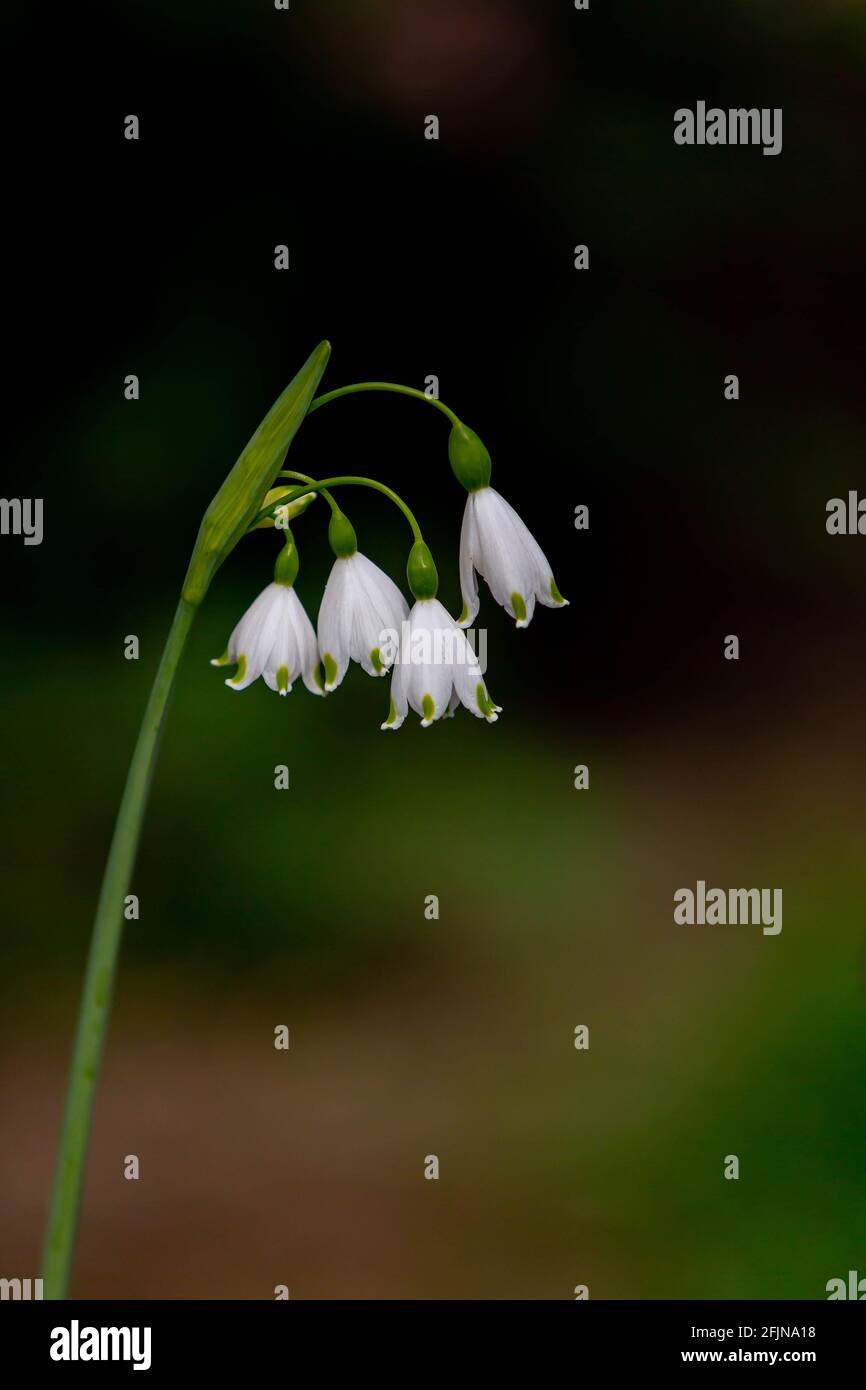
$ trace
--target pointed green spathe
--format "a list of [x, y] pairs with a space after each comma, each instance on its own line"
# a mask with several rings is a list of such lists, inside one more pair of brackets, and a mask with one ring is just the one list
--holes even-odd
[[196, 607], [204, 597], [213, 575], [246, 531], [260, 510], [264, 496], [273, 485], [287, 451], [310, 405], [330, 355], [330, 343], [321, 342], [265, 417], [210, 504], [202, 521], [184, 584], [183, 599]]

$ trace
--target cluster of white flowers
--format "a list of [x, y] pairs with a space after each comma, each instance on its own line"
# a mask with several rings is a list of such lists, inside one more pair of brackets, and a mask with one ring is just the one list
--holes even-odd
[[334, 503], [329, 535], [336, 556], [319, 608], [316, 632], [293, 586], [299, 565], [293, 539], [286, 527], [286, 546], [277, 562], [274, 581], [257, 597], [230, 635], [226, 653], [211, 664], [236, 664], [236, 674], [225, 682], [233, 690], [243, 690], [261, 676], [270, 688], [286, 696], [298, 676], [313, 694], [328, 694], [340, 685], [352, 660], [373, 677], [392, 673], [390, 708], [382, 729], [399, 729], [411, 707], [421, 718], [422, 728], [455, 711], [458, 703], [486, 722], [495, 722], [501, 709], [490, 698], [474, 650], [465, 633], [479, 611], [477, 574], [486, 581], [492, 594], [522, 629], [530, 622], [537, 602], [550, 607], [565, 606], [545, 555], [513, 507], [489, 485], [489, 468], [466, 470], [452, 457], [452, 467], [469, 490], [460, 539], [460, 576], [464, 608], [457, 622], [436, 598], [437, 571], [426, 545], [417, 538], [406, 571], [415, 601], [411, 611], [398, 585], [358, 549], [353, 528]]

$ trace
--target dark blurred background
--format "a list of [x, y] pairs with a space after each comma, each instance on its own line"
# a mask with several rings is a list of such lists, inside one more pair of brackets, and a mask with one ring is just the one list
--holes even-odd
[[[20, 20], [7, 70], [6, 496], [45, 498], [44, 544], [4, 536], [2, 1063], [0, 1276], [35, 1276], [90, 922], [126, 765], [201, 513], [255, 426], [321, 337], [334, 344], [325, 384], [439, 377], [442, 397], [487, 441], [498, 486], [535, 531], [572, 606], [518, 632], [482, 589], [491, 690], [505, 712], [491, 728], [469, 718], [381, 735], [388, 688], [354, 669], [334, 697], [275, 699], [261, 682], [238, 698], [206, 664], [271, 572], [274, 535], [250, 536], [218, 575], [192, 635], [168, 724], [134, 884], [142, 920], [128, 924], [91, 1151], [74, 1290], [80, 1297], [269, 1298], [281, 1282], [298, 1298], [569, 1298], [579, 1282], [596, 1298], [823, 1298], [827, 1279], [866, 1270], [864, 637], [864, 538], [826, 535], [826, 500], [866, 487], [863, 328], [866, 20], [861, 0], [572, 5], [465, 0], [302, 3], [129, 0]], [[464, 495], [447, 468], [447, 422], [410, 400], [371, 394], [334, 403], [304, 423], [288, 465], [312, 473], [373, 472], [416, 508], [438, 559], [444, 602], [458, 610], [457, 547]], [[784, 889], [784, 930], [674, 926], [673, 892], [702, 878], [712, 885]], [[675, 146], [672, 112], [696, 104], [784, 108], [783, 151]], [[344, 497], [365, 551], [399, 578], [409, 536], [396, 510], [360, 491]], [[297, 523], [301, 596], [314, 618], [330, 561], [321, 501]], [[290, 765], [291, 791], [273, 791], [274, 764]], [[141, 377], [141, 401], [123, 400], [127, 373]], [[722, 659], [726, 634], [740, 636], [740, 662]], [[590, 791], [573, 790], [575, 764], [589, 764]], [[291, 270], [273, 269], [275, 244], [289, 244]], [[140, 636], [141, 660], [123, 660], [125, 635]], [[723, 1180], [724, 1156], [740, 1156], [740, 1181]], [[291, 1051], [272, 1048], [278, 1023], [291, 1027]], [[589, 245], [590, 271], [572, 268], [576, 243]], [[740, 401], [723, 399], [726, 374], [740, 375]], [[123, 1180], [127, 1153], [140, 1156], [141, 1180]], [[128, 113], [142, 122], [139, 142], [122, 138]], [[440, 1156], [440, 1182], [422, 1177], [429, 1153]], [[590, 530], [573, 529], [576, 505], [590, 507]], [[590, 1026], [589, 1052], [572, 1047], [579, 1023]], [[426, 115], [440, 117], [439, 142], [424, 139]], [[424, 920], [424, 897], [436, 893], [440, 920]]]

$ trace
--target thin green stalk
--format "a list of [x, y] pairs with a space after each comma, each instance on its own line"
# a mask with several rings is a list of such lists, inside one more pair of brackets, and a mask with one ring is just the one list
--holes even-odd
[[[278, 477], [283, 478], [289, 478], [303, 483], [310, 484], [315, 483], [316, 480], [306, 474], [291, 470], [280, 470]], [[331, 494], [322, 487], [321, 494], [328, 504], [333, 515], [340, 515], [340, 508]]]
[[91, 941], [67, 1091], [57, 1164], [49, 1209], [43, 1260], [43, 1297], [50, 1299], [64, 1298], [68, 1288], [93, 1106], [122, 934], [124, 900], [127, 895], [163, 724], [179, 661], [196, 612], [215, 573], [247, 530], [249, 523], [270, 488], [309, 407], [330, 355], [330, 343], [320, 342], [268, 412], [217, 491], [202, 519], [183, 585], [182, 596], [170, 628], [131, 761], [107, 861]]
[[289, 505], [299, 497], [313, 491], [324, 492], [325, 489], [345, 485], [356, 485], [372, 488], [389, 498], [401, 511], [408, 521], [416, 541], [423, 540], [420, 527], [414, 514], [402, 498], [388, 486], [373, 479], [354, 475], [342, 475], [317, 481], [309, 480], [306, 485], [292, 489], [283, 496], [264, 507], [251, 521], [249, 529], [253, 529], [264, 519], [274, 517], [280, 509]]
[[461, 425], [460, 419], [441, 401], [415, 388], [388, 382], [363, 382], [339, 388], [315, 398], [309, 406], [308, 414], [331, 401], [350, 394], [371, 391], [384, 391], [406, 395], [430, 404], [447, 416], [453, 425]]
[[181, 598], [173, 620], [154, 681], [127, 776], [105, 872], [93, 930], [69, 1080], [55, 1178], [46, 1231], [43, 1264], [43, 1298], [60, 1300], [67, 1295], [91, 1119], [123, 926], [123, 907], [129, 887], [163, 723], [181, 655], [197, 609], [195, 605]]

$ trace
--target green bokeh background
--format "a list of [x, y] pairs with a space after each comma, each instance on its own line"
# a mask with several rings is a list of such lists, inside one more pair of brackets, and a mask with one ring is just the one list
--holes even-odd
[[[853, 4], [591, 6], [294, 4], [290, 12], [138, 2], [122, 14], [92, 5], [67, 38], [99, 37], [76, 75], [57, 61], [53, 114], [30, 113], [31, 147], [14, 161], [27, 216], [14, 232], [22, 288], [7, 495], [45, 497], [45, 541], [38, 549], [4, 536], [5, 626], [0, 1275], [35, 1274], [89, 925], [126, 765], [200, 514], [258, 420], [321, 336], [335, 344], [325, 383], [440, 376], [442, 395], [489, 443], [498, 484], [536, 532], [572, 605], [517, 632], [484, 592], [489, 687], [505, 712], [495, 727], [468, 718], [382, 735], [388, 688], [354, 670], [333, 698], [228, 692], [207, 663], [270, 572], [273, 536], [252, 535], [218, 576], [193, 632], [170, 714], [134, 883], [142, 918], [127, 929], [93, 1140], [74, 1291], [83, 1297], [267, 1298], [284, 1282], [294, 1298], [569, 1298], [580, 1283], [596, 1298], [824, 1298], [826, 1281], [866, 1267], [863, 632], [864, 539], [826, 536], [826, 499], [866, 486], [862, 384], [864, 101], [863, 8]], [[447, 467], [445, 422], [410, 401], [365, 396], [332, 405], [302, 426], [288, 464], [309, 473], [372, 472], [407, 495], [435, 549], [446, 603], [459, 609], [456, 556], [462, 496]], [[671, 141], [673, 109], [696, 102], [784, 107], [785, 150], [680, 150]], [[784, 930], [675, 926], [672, 893], [702, 877], [709, 885], [783, 888]], [[366, 553], [400, 577], [409, 533], [384, 501], [354, 495], [345, 500]], [[295, 527], [303, 564], [297, 589], [313, 616], [329, 568], [324, 506], [317, 502]], [[131, 148], [118, 134], [126, 111], [141, 112], [143, 140]], [[273, 245], [291, 244], [290, 274], [273, 272]], [[575, 243], [590, 244], [591, 273], [571, 269]], [[122, 400], [126, 372], [141, 375], [141, 401]], [[725, 403], [720, 382], [738, 371], [741, 401]], [[440, 142], [422, 140], [427, 113], [441, 115]], [[741, 661], [721, 659], [729, 632], [741, 636]], [[573, 790], [575, 764], [590, 766], [590, 791]], [[127, 1153], [140, 1156], [140, 1182], [122, 1178]], [[127, 633], [141, 638], [140, 661], [122, 659]], [[292, 1029], [287, 1055], [271, 1045], [279, 1023]], [[722, 1177], [727, 1154], [740, 1156], [740, 1181]], [[590, 506], [590, 532], [573, 530], [579, 503]], [[279, 763], [290, 766], [290, 791], [273, 790]], [[576, 1025], [589, 1025], [590, 1050], [573, 1049]], [[438, 1184], [422, 1177], [430, 1153], [442, 1164]], [[426, 895], [440, 896], [439, 921], [424, 919]]]

